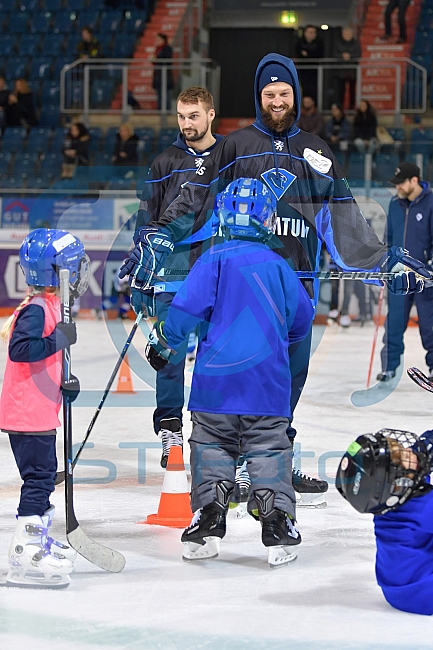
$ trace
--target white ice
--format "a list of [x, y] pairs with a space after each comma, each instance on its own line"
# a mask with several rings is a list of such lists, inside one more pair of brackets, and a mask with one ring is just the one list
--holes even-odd
[[[144, 333], [137, 334], [137, 349], [129, 358], [144, 381], [133, 375], [134, 387], [142, 392], [127, 398], [129, 406], [116, 406], [122, 398], [115, 394], [103, 410], [91, 436], [94, 447], [83, 452], [83, 461], [110, 461], [117, 472], [115, 481], [101, 482], [109, 474], [107, 466], [77, 465], [76, 478], [88, 480], [75, 486], [75, 509], [83, 529], [95, 539], [124, 553], [127, 567], [121, 574], [108, 574], [79, 557], [70, 587], [62, 592], [0, 589], [0, 650], [60, 650], [141, 649], [272, 650], [285, 649], [308, 650], [432, 649], [433, 625], [431, 618], [407, 614], [390, 608], [376, 584], [374, 572], [375, 548], [371, 517], [358, 514], [340, 497], [332, 484], [339, 456], [357, 435], [389, 426], [419, 433], [432, 426], [433, 396], [413, 384], [404, 373], [396, 390], [387, 399], [369, 407], [357, 408], [350, 403], [350, 393], [365, 386], [374, 327], [352, 327], [346, 331], [335, 326], [315, 329], [316, 342], [321, 338], [313, 358], [309, 378], [295, 417], [302, 453], [302, 469], [311, 474], [329, 477], [328, 508], [321, 510], [298, 510], [298, 522], [303, 539], [296, 562], [275, 570], [268, 568], [266, 550], [260, 543], [260, 525], [249, 517], [237, 519], [234, 512], [229, 514], [228, 531], [218, 559], [192, 564], [181, 561], [180, 530], [139, 524], [147, 515], [157, 511], [164, 472], [159, 466], [160, 449], [152, 428], [153, 376], [140, 357], [144, 346]], [[89, 406], [73, 407], [74, 442], [81, 441], [118, 356], [104, 322], [78, 320], [79, 343], [73, 348], [74, 371], [79, 377]], [[21, 482], [5, 434], [0, 434], [0, 583], [6, 578], [8, 549], [14, 525]], [[415, 365], [425, 370], [424, 356], [417, 328], [408, 328], [404, 366]], [[58, 539], [65, 541], [63, 490], [58, 488], [52, 499], [57, 508], [54, 532]], [[119, 443], [154, 443], [146, 452], [144, 483], [142, 462], [138, 469], [138, 450]], [[120, 346], [128, 336], [123, 323], [109, 324]], [[0, 368], [2, 374], [6, 357], [6, 346], [0, 345]], [[58, 432], [59, 465], [63, 468], [61, 431]], [[373, 376], [379, 371], [379, 341]], [[190, 427], [186, 413], [185, 438]]]

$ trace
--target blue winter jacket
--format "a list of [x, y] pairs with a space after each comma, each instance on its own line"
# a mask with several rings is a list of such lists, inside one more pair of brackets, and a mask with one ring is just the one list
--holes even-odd
[[304, 288], [286, 261], [262, 243], [234, 239], [215, 246], [202, 255], [193, 267], [171, 305], [164, 326], [164, 332], [169, 346], [176, 350], [195, 327], [199, 326], [199, 343], [188, 408], [192, 411], [246, 415], [291, 417], [290, 406], [291, 379], [288, 354], [288, 345], [304, 338], [309, 331], [313, 312], [312, 304]]
[[390, 204], [386, 232], [386, 240], [390, 246], [395, 245], [405, 247], [413, 257], [424, 262], [431, 259], [433, 250], [433, 194], [429, 183], [420, 180], [422, 192], [412, 203], [406, 199], [401, 199], [397, 196], [392, 199]]

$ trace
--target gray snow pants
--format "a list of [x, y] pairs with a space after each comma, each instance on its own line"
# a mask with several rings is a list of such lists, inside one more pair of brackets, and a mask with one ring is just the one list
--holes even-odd
[[191, 505], [193, 512], [216, 500], [216, 483], [222, 480], [235, 481], [235, 472], [239, 455], [243, 455], [247, 460], [248, 470], [252, 484], [248, 506], [249, 511], [257, 507], [253, 495], [253, 490], [269, 488], [275, 492], [274, 506], [295, 517], [296, 498], [292, 485], [292, 445], [287, 435], [288, 419], [283, 417], [219, 414], [203, 412], [192, 412], [193, 429], [189, 442], [191, 450], [190, 456], [192, 480]]

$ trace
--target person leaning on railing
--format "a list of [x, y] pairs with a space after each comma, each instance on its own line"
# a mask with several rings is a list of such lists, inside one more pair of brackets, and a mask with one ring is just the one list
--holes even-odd
[[78, 43], [77, 48], [77, 53], [79, 58], [100, 58], [102, 55], [102, 50], [100, 42], [94, 36], [92, 28], [88, 26], [83, 27], [81, 32], [82, 40]]

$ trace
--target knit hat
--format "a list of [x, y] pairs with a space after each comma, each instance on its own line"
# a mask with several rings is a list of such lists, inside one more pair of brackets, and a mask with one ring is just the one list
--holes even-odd
[[264, 67], [260, 73], [258, 81], [258, 91], [261, 92], [263, 88], [267, 85], [271, 83], [280, 82], [284, 82], [294, 87], [295, 85], [293, 77], [289, 70], [284, 66], [278, 63], [269, 63]]

